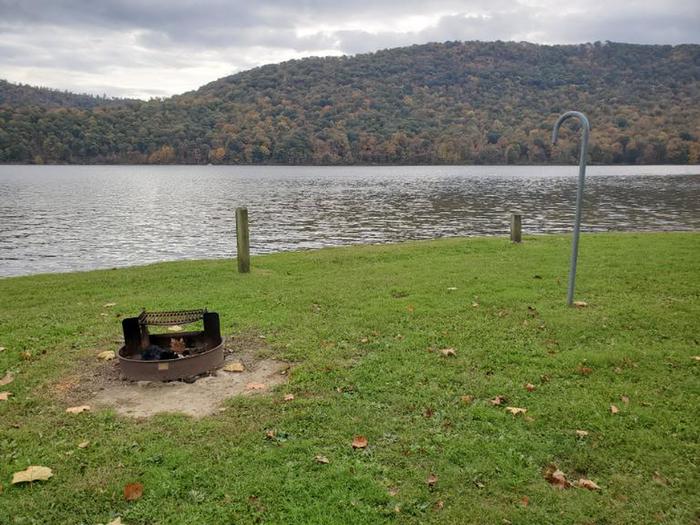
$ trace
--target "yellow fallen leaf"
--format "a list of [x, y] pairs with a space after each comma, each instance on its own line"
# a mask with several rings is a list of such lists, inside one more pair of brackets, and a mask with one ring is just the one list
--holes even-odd
[[361, 435], [358, 435], [353, 438], [352, 443], [352, 448], [357, 449], [363, 449], [367, 447], [368, 445], [368, 441], [366, 437]]
[[[698, 355], [694, 356], [692, 356], [692, 359], [696, 361], [700, 361], [700, 356]], [[5, 349], [0, 347], [0, 351], [4, 350]]]
[[317, 463], [322, 464], [328, 464], [330, 463], [329, 459], [325, 456], [321, 455], [317, 455], [314, 457], [314, 461]]
[[450, 291], [456, 291], [457, 289], [457, 287], [448, 287], [447, 290]]
[[479, 303], [475, 302], [473, 304], [472, 302], [472, 306], [473, 308], [477, 308], [479, 307]]
[[7, 401], [9, 397], [10, 395], [11, 397], [12, 393], [7, 391], [3, 391], [5, 392], [0, 392], [0, 401]]
[[524, 387], [528, 392], [532, 392], [536, 390], [536, 386], [530, 383], [526, 383], [524, 386]]
[[115, 306], [116, 306], [117, 303], [111, 302], [107, 303], [106, 302], [103, 306], [103, 308], [109, 308]]
[[576, 435], [579, 437], [587, 437], [589, 434], [589, 432], [584, 430], [576, 430]]
[[446, 357], [452, 356], [456, 356], [456, 351], [453, 349], [455, 348], [446, 348], [440, 350], [441, 354]]
[[523, 414], [527, 412], [527, 409], [523, 408], [513, 407], [506, 407], [506, 411], [510, 413], [515, 416], [519, 414]]
[[172, 325], [167, 328], [168, 331], [173, 332], [179, 332], [183, 331], [183, 327], [182, 327], [178, 325]]
[[575, 301], [574, 300], [573, 305], [578, 308], [583, 308], [588, 306], [588, 303], [583, 301]]
[[610, 406], [610, 410], [611, 414], [615, 414], [619, 413], [619, 408], [615, 405], [614, 404]]
[[291, 394], [286, 394], [284, 397], [284, 401], [291, 401], [295, 399], [294, 395], [290, 393]]
[[591, 480], [585, 478], [581, 478], [573, 484], [577, 485], [575, 486], [591, 490], [600, 490], [600, 488], [596, 483]]
[[240, 362], [233, 362], [228, 364], [223, 367], [223, 370], [229, 372], [243, 372], [245, 369], [244, 365]]
[[88, 447], [90, 443], [90, 441], [86, 441], [88, 440], [82, 442], [77, 445], [79, 449], [80, 448], [83, 449]]
[[2, 352], [6, 350], [6, 348], [1, 346], [0, 347], [0, 352]]
[[80, 406], [76, 406], [67, 408], [64, 412], [74, 414], [79, 414], [86, 411], [90, 411], [91, 407], [88, 405], [82, 405]]
[[4, 386], [11, 383], [14, 379], [14, 374], [13, 376], [12, 372], [7, 372], [4, 377], [0, 379], [0, 386]]
[[117, 517], [117, 518], [107, 524], [108, 525], [124, 525], [122, 522], [120, 517]]
[[96, 355], [98, 359], [107, 361], [115, 359], [116, 355], [114, 351], [108, 351], [110, 350], [106, 351], [103, 351]]
[[248, 383], [246, 386], [246, 390], [258, 390], [265, 389], [266, 385], [262, 383], [256, 383], [252, 382], [254, 383]]
[[54, 475], [53, 474], [52, 469], [42, 466], [29, 466], [26, 470], [14, 473], [11, 483], [14, 484], [37, 481], [45, 481]]

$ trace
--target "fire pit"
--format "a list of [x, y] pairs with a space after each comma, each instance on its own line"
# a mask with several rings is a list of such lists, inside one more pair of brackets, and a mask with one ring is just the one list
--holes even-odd
[[[199, 310], [152, 312], [143, 311], [138, 317], [127, 318], [122, 321], [125, 345], [117, 352], [122, 373], [127, 379], [136, 380], [166, 381], [193, 377], [218, 367], [224, 362], [224, 355], [218, 313]], [[148, 326], [172, 327], [194, 323], [202, 320], [203, 331], [185, 331], [174, 333], [149, 334]]]

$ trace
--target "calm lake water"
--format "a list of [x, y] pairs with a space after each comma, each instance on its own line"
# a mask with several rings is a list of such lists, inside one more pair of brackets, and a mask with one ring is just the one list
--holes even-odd
[[[573, 217], [577, 167], [289, 167], [139, 166], [0, 166], [0, 276], [83, 270], [143, 264], [166, 260], [231, 257], [235, 255], [235, 207], [248, 206], [250, 216], [252, 253], [263, 253], [359, 243], [382, 243], [450, 236], [507, 234], [510, 209], [522, 210], [524, 233], [570, 232]], [[700, 166], [589, 167], [585, 196], [583, 232], [643, 230], [691, 230], [700, 228]]]

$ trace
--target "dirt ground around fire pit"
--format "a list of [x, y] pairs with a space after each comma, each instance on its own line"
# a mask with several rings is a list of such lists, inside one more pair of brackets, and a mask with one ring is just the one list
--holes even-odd
[[[220, 368], [187, 381], [129, 381], [121, 378], [118, 362], [114, 360], [100, 363], [83, 371], [77, 376], [66, 378], [54, 386], [54, 390], [68, 404], [88, 404], [92, 409], [113, 408], [118, 414], [136, 418], [147, 418], [160, 413], [179, 413], [198, 418], [216, 413], [221, 407], [223, 401], [238, 395], [260, 395], [287, 381], [290, 363], [268, 358], [264, 340], [254, 335], [248, 334], [226, 339], [225, 364]], [[231, 363], [241, 363], [245, 369], [240, 372], [231, 372], [224, 369]]]

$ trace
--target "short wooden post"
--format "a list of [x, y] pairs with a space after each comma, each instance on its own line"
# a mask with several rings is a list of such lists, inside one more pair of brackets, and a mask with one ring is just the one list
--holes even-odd
[[249, 234], [248, 211], [246, 207], [240, 207], [235, 210], [236, 216], [237, 253], [237, 264], [239, 273], [250, 273], [250, 241]]
[[520, 243], [522, 240], [522, 216], [520, 212], [511, 212], [510, 231], [510, 236], [511, 242]]

